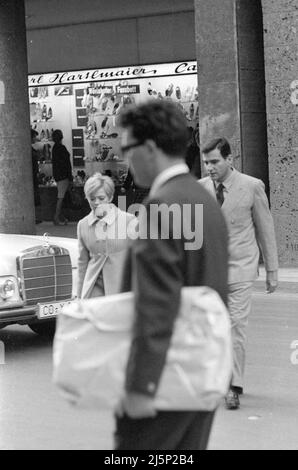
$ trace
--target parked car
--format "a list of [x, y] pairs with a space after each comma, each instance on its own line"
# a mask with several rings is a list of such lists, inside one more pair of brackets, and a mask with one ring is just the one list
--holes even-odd
[[44, 236], [33, 236], [0, 234], [0, 329], [11, 324], [27, 325], [35, 332], [39, 334], [53, 334], [55, 327], [55, 319], [63, 307], [75, 298], [78, 253], [77, 241], [73, 239]]

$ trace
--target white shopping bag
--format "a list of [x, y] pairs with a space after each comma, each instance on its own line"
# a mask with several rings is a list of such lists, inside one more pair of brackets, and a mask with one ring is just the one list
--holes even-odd
[[[114, 407], [123, 392], [126, 366], [131, 341], [134, 316], [133, 306], [134, 298], [131, 292], [81, 301], [66, 307], [58, 319], [54, 345], [54, 365], [53, 380], [66, 399], [72, 403], [84, 407], [92, 407], [97, 409]], [[216, 292], [207, 287], [186, 287], [182, 289], [180, 311], [175, 326], [165, 365], [156, 395], [156, 408], [164, 410], [214, 410], [228, 389], [232, 371], [232, 354], [231, 335], [229, 315], [225, 306]]]

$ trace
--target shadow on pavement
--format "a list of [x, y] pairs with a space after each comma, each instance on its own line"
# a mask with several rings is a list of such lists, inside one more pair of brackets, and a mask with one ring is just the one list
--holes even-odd
[[52, 345], [54, 339], [44, 336], [40, 336], [35, 333], [31, 331], [29, 327], [25, 325], [22, 326], [18, 325], [13, 325], [0, 330], [0, 341], [4, 342], [5, 348], [5, 353], [8, 354], [11, 352], [15, 353], [22, 350], [26, 349], [35, 349], [40, 350], [40, 348], [47, 348]]

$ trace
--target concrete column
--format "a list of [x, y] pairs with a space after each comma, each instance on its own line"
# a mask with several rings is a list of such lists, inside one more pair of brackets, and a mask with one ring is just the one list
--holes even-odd
[[271, 191], [271, 206], [275, 221], [279, 251], [280, 260], [283, 265], [294, 266], [298, 267], [298, 57], [297, 53], [298, 47], [298, 13], [297, 0], [262, 0], [264, 20], [264, 33], [266, 84], [268, 134], [270, 187]]
[[260, 0], [195, 0], [196, 32], [199, 90], [201, 144], [217, 136], [225, 136], [231, 141], [233, 152], [238, 157], [235, 162], [236, 167], [246, 173], [262, 179], [268, 188], [268, 162], [265, 93], [262, 12]]
[[236, 160], [236, 166], [241, 169], [240, 127], [239, 83], [237, 37], [236, 4], [235, 0], [195, 0], [195, 13], [196, 43], [198, 67], [199, 99], [200, 113], [199, 112], [201, 146], [214, 137], [221, 136], [228, 138], [232, 146], [234, 155], [239, 156]]
[[267, 133], [266, 110], [265, 83], [264, 56], [263, 33], [263, 24], [261, 0], [237, 0], [236, 5], [237, 31], [239, 88], [240, 106], [241, 143], [242, 155], [242, 169], [244, 173], [254, 176], [263, 180], [266, 185], [269, 194], [268, 159]]
[[28, 88], [28, 80], [25, 19], [24, 0], [0, 0], [0, 233], [35, 233], [35, 223], [32, 169]]

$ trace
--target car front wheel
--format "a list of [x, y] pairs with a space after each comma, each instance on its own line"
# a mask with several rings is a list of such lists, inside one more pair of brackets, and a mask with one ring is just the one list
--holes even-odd
[[32, 331], [41, 336], [44, 336], [52, 338], [55, 334], [56, 322], [55, 320], [50, 320], [52, 321], [48, 321], [41, 323], [33, 323], [28, 325]]

